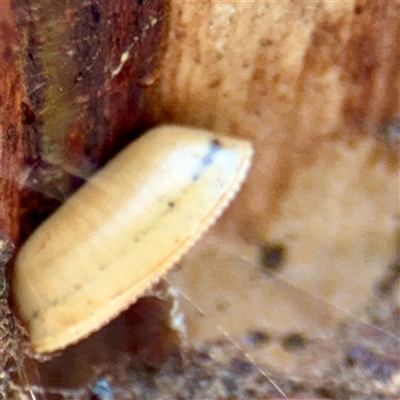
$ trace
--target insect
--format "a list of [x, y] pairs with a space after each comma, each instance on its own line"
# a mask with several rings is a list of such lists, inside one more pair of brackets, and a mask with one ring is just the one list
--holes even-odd
[[46, 353], [61, 349], [87, 336], [124, 310], [154, 284], [193, 244], [221, 213], [239, 189], [250, 165], [252, 150], [249, 142], [216, 135], [205, 131], [173, 126], [164, 126], [151, 131], [129, 146], [93, 177], [40, 227], [24, 245], [17, 256], [12, 283], [16, 306], [20, 317], [28, 330], [33, 350], [39, 353]]

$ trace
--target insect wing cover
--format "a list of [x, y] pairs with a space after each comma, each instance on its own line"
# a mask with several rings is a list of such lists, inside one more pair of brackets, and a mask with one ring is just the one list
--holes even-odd
[[53, 352], [80, 340], [98, 329], [125, 309], [160, 279], [213, 223], [234, 197], [245, 177], [251, 161], [252, 149], [249, 142], [215, 134], [202, 130], [173, 126], [163, 126], [150, 131], [122, 151], [94, 176], [32, 234], [18, 254], [13, 273], [12, 288], [18, 315], [28, 330], [33, 350], [39, 353]]

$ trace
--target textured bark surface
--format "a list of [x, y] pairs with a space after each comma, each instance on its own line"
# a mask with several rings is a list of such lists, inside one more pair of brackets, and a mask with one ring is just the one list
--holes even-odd
[[10, 4], [7, 0], [2, 5], [0, 17], [0, 55], [1, 59], [0, 68], [0, 190], [0, 240], [15, 242], [18, 237], [18, 225], [14, 223], [19, 220], [19, 191], [20, 183], [18, 179], [21, 169], [23, 157], [22, 146], [22, 118], [20, 106], [24, 91], [21, 79], [21, 61], [18, 46], [20, 38], [20, 33], [17, 28], [15, 19], [11, 11]]
[[8, 1], [1, 3], [0, 20], [0, 399], [6, 396], [7, 375], [4, 377], [4, 371], [14, 359], [20, 357], [20, 341], [22, 336], [15, 324], [15, 320], [8, 307], [6, 299], [9, 292], [6, 277], [6, 266], [12, 257], [15, 245], [19, 237], [19, 228], [21, 195], [19, 178], [21, 174], [23, 157], [22, 142], [22, 119], [20, 106], [24, 91], [21, 79], [21, 61], [18, 49], [20, 35]]
[[123, 1], [116, 3], [106, 1], [94, 2], [82, 2], [76, 1], [48, 3], [39, 1], [19, 1], [14, 3], [14, 11], [23, 35], [22, 48], [28, 102], [25, 106], [26, 113], [31, 116], [29, 128], [26, 133], [29, 138], [31, 162], [39, 158], [66, 167], [95, 168], [120, 147], [124, 134], [138, 128], [145, 120], [142, 107], [143, 86], [150, 80], [161, 54], [160, 48], [165, 25], [166, 4], [160, 1], [143, 4], [139, 2]]
[[[26, 92], [24, 100], [21, 105], [25, 120], [24, 131], [24, 142], [26, 174], [24, 204], [26, 212], [27, 232], [31, 231], [38, 213], [45, 215], [63, 200], [93, 172], [125, 144], [153, 123], [143, 110], [143, 88], [151, 81], [161, 54], [162, 38], [166, 29], [165, 18], [167, 4], [161, 1], [146, 3], [131, 1], [111, 2], [107, 1], [69, 2], [17, 1], [12, 5], [22, 38], [19, 49], [22, 60], [23, 81]], [[31, 209], [35, 210], [36, 216], [28, 214]]]

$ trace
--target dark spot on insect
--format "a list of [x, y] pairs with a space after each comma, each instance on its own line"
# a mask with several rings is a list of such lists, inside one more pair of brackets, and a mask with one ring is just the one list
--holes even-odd
[[264, 345], [270, 341], [271, 340], [271, 336], [267, 333], [264, 331], [260, 330], [257, 330], [250, 332], [248, 336], [250, 338], [249, 339], [254, 346], [259, 346]]
[[261, 247], [260, 252], [260, 259], [264, 272], [268, 273], [268, 274], [272, 273], [277, 272], [281, 269], [285, 256], [286, 251], [284, 246], [280, 244], [266, 244]]
[[285, 336], [281, 339], [281, 344], [283, 348], [287, 351], [291, 351], [304, 349], [307, 343], [307, 339], [300, 333], [292, 333]]
[[82, 285], [78, 284], [74, 284], [73, 289], [76, 291], [80, 291], [82, 289]]
[[22, 124], [27, 126], [31, 125], [36, 122], [36, 117], [34, 112], [27, 103], [26, 103], [22, 101], [21, 103], [22, 119]]
[[90, 5], [90, 9], [92, 16], [93, 22], [97, 23], [100, 21], [102, 14], [97, 4], [92, 4]]
[[106, 264], [100, 264], [99, 269], [100, 271], [104, 271], [106, 268]]
[[175, 207], [175, 202], [171, 201], [168, 202], [168, 207], [172, 209], [173, 208]]
[[59, 303], [59, 299], [56, 299], [54, 300], [49, 303], [50, 307], [54, 307], [58, 305]]
[[146, 0], [136, 0], [137, 4], [139, 5], [143, 5], [148, 1]]
[[213, 139], [212, 142], [212, 147], [221, 147], [221, 143], [219, 139]]
[[37, 312], [36, 310], [34, 313], [33, 311], [32, 318], [34, 319], [38, 318], [39, 314], [38, 310]]
[[221, 142], [217, 139], [212, 139], [210, 143], [209, 150], [201, 160], [201, 165], [198, 171], [193, 175], [192, 179], [193, 181], [197, 181], [200, 177], [205, 169], [211, 165], [213, 161], [215, 155], [221, 148]]
[[233, 371], [234, 372], [238, 374], [245, 375], [246, 375], [252, 372], [254, 367], [253, 368], [253, 364], [248, 361], [236, 357], [232, 359], [231, 363], [231, 367]]

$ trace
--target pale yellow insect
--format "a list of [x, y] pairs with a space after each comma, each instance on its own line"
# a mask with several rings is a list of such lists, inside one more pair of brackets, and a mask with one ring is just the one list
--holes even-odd
[[125, 309], [155, 283], [189, 248], [216, 219], [235, 195], [245, 177], [251, 161], [252, 149], [248, 142], [223, 136], [218, 136], [206, 131], [173, 126], [163, 126], [149, 132], [129, 146], [93, 177], [57, 211], [35, 231], [19, 252], [15, 264], [12, 285], [17, 311], [29, 333], [33, 350], [39, 353], [50, 352], [60, 349], [89, 335]]

